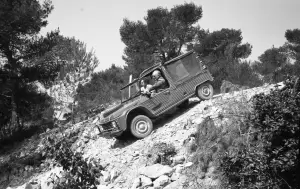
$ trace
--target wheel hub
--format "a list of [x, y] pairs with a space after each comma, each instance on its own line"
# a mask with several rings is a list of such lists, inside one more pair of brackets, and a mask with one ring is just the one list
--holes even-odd
[[202, 88], [202, 94], [206, 96], [209, 96], [210, 94], [210, 88], [206, 86]]
[[146, 133], [148, 130], [148, 123], [145, 121], [141, 121], [143, 120], [139, 121], [136, 123], [136, 131], [140, 133]]

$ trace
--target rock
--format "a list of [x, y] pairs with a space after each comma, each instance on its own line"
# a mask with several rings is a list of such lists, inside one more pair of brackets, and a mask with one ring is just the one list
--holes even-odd
[[214, 166], [210, 166], [207, 171], [206, 175], [204, 175], [210, 178], [214, 176], [215, 174], [214, 175], [215, 169], [215, 167]]
[[189, 162], [183, 165], [185, 166], [183, 167], [187, 168], [192, 166], [194, 164], [191, 162]]
[[109, 173], [105, 171], [101, 171], [101, 173], [103, 176], [104, 183], [105, 182], [109, 182], [111, 178]]
[[152, 179], [155, 179], [163, 175], [172, 175], [170, 174], [174, 171], [173, 170], [170, 166], [158, 164], [156, 164], [149, 166], [140, 168], [139, 173], [142, 175], [144, 175]]
[[182, 173], [182, 172], [184, 168], [184, 166], [182, 165], [177, 165], [175, 168], [175, 172], [178, 173]]
[[89, 142], [89, 138], [84, 137], [83, 139], [84, 143], [88, 143]]
[[169, 183], [169, 179], [170, 180], [168, 176], [164, 175], [162, 175], [153, 182], [154, 188], [163, 187], [165, 186]]
[[99, 185], [98, 184], [97, 189], [109, 189], [109, 187], [105, 185]]
[[112, 170], [110, 174], [111, 181], [114, 181], [120, 174], [120, 172], [116, 170]]
[[151, 186], [153, 184], [151, 179], [145, 176], [141, 175], [140, 178], [142, 188], [143, 187]]
[[25, 187], [25, 189], [41, 189], [41, 183], [37, 181], [32, 181], [28, 183], [27, 183]]
[[20, 158], [25, 156], [25, 153], [22, 151], [19, 156]]
[[185, 161], [185, 157], [183, 156], [177, 156], [172, 159], [173, 161], [173, 165], [181, 164]]
[[132, 185], [131, 189], [135, 189], [141, 187], [143, 187], [152, 186], [153, 184], [151, 179], [145, 176], [141, 175], [139, 177], [134, 180]]
[[185, 187], [183, 187], [186, 181], [187, 181], [187, 177], [183, 175], [179, 178], [179, 179], [169, 184], [165, 187], [163, 188], [166, 189], [182, 189]]
[[174, 181], [179, 179], [181, 175], [180, 173], [174, 172], [171, 177], [171, 180]]
[[136, 189], [140, 187], [141, 185], [141, 178], [139, 177], [135, 179], [133, 180], [135, 181], [133, 181], [131, 189]]
[[103, 167], [101, 168], [106, 169], [109, 165], [109, 163], [107, 162], [101, 162], [100, 160], [101, 164], [100, 162], [100, 167]]
[[139, 152], [137, 151], [135, 151], [132, 156], [135, 157], [139, 156]]

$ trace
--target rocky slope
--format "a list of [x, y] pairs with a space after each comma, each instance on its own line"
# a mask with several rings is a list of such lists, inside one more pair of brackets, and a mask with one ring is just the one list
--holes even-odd
[[[250, 100], [253, 95], [262, 92], [267, 94], [274, 85], [266, 85], [264, 86], [217, 96], [210, 100], [200, 102], [196, 99], [190, 99], [190, 105], [188, 109], [178, 109], [154, 123], [155, 130], [150, 136], [140, 140], [130, 139], [121, 141], [119, 140], [102, 138], [98, 136], [98, 130], [94, 128], [95, 122], [93, 119], [84, 121], [68, 128], [60, 135], [65, 136], [72, 132], [79, 136], [74, 139], [73, 149], [84, 153], [85, 158], [98, 160], [103, 168], [99, 188], [118, 188], [122, 189], [129, 188], [178, 188], [182, 187], [187, 179], [182, 172], [188, 167], [192, 166], [190, 159], [190, 155], [186, 147], [189, 142], [193, 139], [193, 133], [195, 133], [198, 125], [208, 116], [212, 118], [217, 126], [229, 121], [231, 118], [219, 119], [220, 112], [223, 112], [235, 102], [241, 102], [246, 105], [245, 108], [251, 108]], [[60, 168], [47, 167], [47, 161], [43, 159], [41, 164], [37, 166], [29, 166], [15, 170], [12, 177], [11, 188], [23, 189], [31, 182], [39, 188], [52, 188], [46, 184], [49, 175], [53, 172], [59, 173]], [[161, 144], [163, 143], [169, 144], [175, 147], [176, 155], [173, 157], [171, 165], [162, 165], [157, 162], [157, 155], [153, 149], [156, 144]], [[218, 181], [214, 176], [214, 168], [211, 164], [203, 175], [200, 175], [202, 184], [207, 186], [212, 185], [217, 185]], [[28, 149], [30, 145], [25, 143], [12, 153], [16, 156], [26, 156], [35, 151], [42, 150], [38, 148]], [[30, 139], [38, 146], [43, 147], [43, 139], [50, 133], [57, 133], [59, 132], [49, 131], [36, 139]], [[11, 154], [0, 157], [0, 161], [4, 162], [5, 158], [11, 158]], [[236, 114], [243, 110], [237, 109]], [[24, 173], [28, 174], [25, 180]], [[22, 183], [23, 185], [16, 187]]]

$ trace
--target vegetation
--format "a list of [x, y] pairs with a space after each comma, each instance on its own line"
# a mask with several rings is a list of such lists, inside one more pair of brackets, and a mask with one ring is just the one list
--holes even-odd
[[[298, 178], [299, 172], [299, 126], [300, 112], [299, 105], [300, 101], [299, 90], [299, 78], [296, 85], [296, 78], [290, 78], [285, 81], [285, 86], [281, 89], [272, 90], [269, 95], [261, 94], [255, 95], [252, 101], [254, 106], [249, 109], [249, 104], [244, 100], [234, 102], [225, 106], [217, 119], [223, 120], [222, 125], [216, 126], [214, 120], [208, 117], [198, 126], [198, 130], [195, 136], [195, 142], [192, 146], [195, 152], [192, 159], [195, 166], [187, 172], [191, 181], [196, 183], [196, 188], [202, 184], [196, 180], [200, 177], [206, 177], [209, 171], [212, 167], [216, 167], [214, 176], [220, 179], [219, 187], [224, 188], [299, 188], [299, 182]], [[230, 118], [230, 122], [227, 121], [223, 118]]]
[[33, 83], [37, 81], [46, 85], [52, 82], [56, 76], [59, 68], [58, 62], [46, 59], [42, 60], [38, 58], [49, 52], [56, 43], [56, 39], [58, 31], [51, 32], [43, 37], [39, 37], [39, 31], [48, 24], [46, 20], [53, 8], [51, 1], [45, 1], [42, 5], [36, 0], [26, 0], [21, 3], [17, 0], [5, 0], [0, 2], [0, 81], [0, 127], [1, 133], [0, 138], [12, 136], [14, 132], [24, 129], [24, 123], [41, 116], [41, 112], [49, 106], [50, 99], [47, 95], [38, 93], [37, 86]]
[[299, 143], [300, 99], [299, 93], [300, 87], [294, 88], [295, 80], [290, 79], [285, 82], [285, 86], [282, 90], [277, 89], [273, 91], [268, 95], [261, 94], [254, 96], [254, 110], [253, 115], [250, 120], [251, 126], [248, 128], [252, 131], [248, 135], [248, 140], [244, 140], [234, 146], [237, 150], [233, 153], [226, 153], [223, 158], [221, 166], [228, 181], [228, 185], [234, 188], [299, 188], [299, 182], [298, 178], [299, 172], [299, 151], [298, 147]]
[[96, 185], [99, 184], [98, 178], [101, 176], [99, 163], [94, 160], [88, 162], [87, 159], [82, 158], [82, 153], [78, 152], [74, 152], [71, 150], [72, 142], [68, 137], [64, 137], [60, 140], [54, 137], [48, 137], [47, 140], [47, 149], [46, 149], [48, 157], [53, 158], [56, 163], [63, 168], [64, 172], [62, 176], [57, 180], [55, 176], [52, 181], [55, 189], [68, 189], [72, 188], [77, 189], [97, 189]]

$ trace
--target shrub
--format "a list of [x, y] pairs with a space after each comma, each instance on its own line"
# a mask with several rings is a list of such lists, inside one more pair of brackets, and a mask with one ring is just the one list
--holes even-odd
[[148, 158], [152, 159], [153, 163], [159, 163], [163, 165], [171, 165], [172, 162], [171, 157], [174, 157], [172, 156], [176, 155], [176, 150], [174, 145], [162, 142], [157, 142], [159, 143], [155, 143], [152, 148], [148, 151]]
[[285, 88], [272, 90], [270, 95], [260, 94], [253, 97], [254, 108], [253, 115], [250, 120], [251, 126], [251, 133], [247, 136], [248, 142], [241, 142], [245, 145], [240, 145], [237, 149], [236, 153], [225, 152], [223, 155], [220, 168], [221, 167], [227, 180], [228, 188], [299, 188], [299, 178], [297, 181], [297, 174], [299, 177], [299, 151], [298, 147], [299, 143], [300, 103], [300, 98], [299, 89], [294, 90], [295, 79], [288, 78], [285, 82]]
[[54, 188], [57, 189], [70, 189], [68, 188], [77, 189], [97, 189], [96, 184], [99, 184], [97, 178], [101, 176], [100, 171], [101, 167], [97, 166], [98, 163], [94, 161], [87, 162], [87, 159], [82, 158], [82, 153], [77, 152], [73, 152], [70, 147], [71, 147], [71, 142], [66, 138], [64, 138], [60, 141], [56, 143], [54, 139], [50, 138], [48, 139], [49, 145], [47, 152], [48, 156], [54, 159], [56, 163], [62, 167], [65, 172], [63, 176], [61, 177], [60, 181], [53, 180]]

